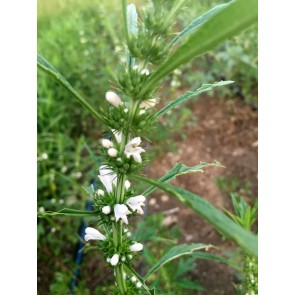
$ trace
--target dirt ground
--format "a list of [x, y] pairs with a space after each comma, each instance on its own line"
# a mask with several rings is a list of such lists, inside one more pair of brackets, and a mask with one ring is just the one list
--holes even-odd
[[[232, 210], [231, 202], [229, 194], [221, 193], [214, 181], [221, 176], [229, 178], [234, 177], [241, 181], [248, 181], [251, 193], [244, 195], [246, 199], [257, 197], [257, 173], [258, 167], [257, 160], [258, 130], [257, 126], [258, 120], [257, 110], [254, 110], [239, 99], [219, 101], [215, 98], [203, 96], [198, 102], [191, 103], [190, 108], [197, 117], [197, 125], [188, 127], [184, 131], [187, 135], [187, 141], [177, 138], [177, 150], [174, 154], [170, 152], [155, 161], [147, 172], [148, 176], [157, 178], [163, 175], [178, 162], [191, 166], [196, 165], [201, 161], [213, 163], [215, 159], [227, 167], [225, 168], [211, 167], [205, 168], [205, 173], [197, 173], [184, 175], [177, 178], [173, 183], [199, 195], [220, 209], [224, 208]], [[219, 255], [228, 250], [232, 251], [236, 248], [232, 242], [226, 241], [215, 231], [213, 227], [194, 213], [191, 209], [187, 208], [172, 197], [158, 191], [149, 198], [148, 211], [153, 212], [158, 212], [175, 208], [179, 208], [178, 212], [167, 217], [171, 223], [177, 222], [184, 233], [185, 241], [189, 243], [196, 242], [208, 243], [220, 247]], [[213, 295], [211, 294], [226, 295], [236, 294], [232, 284], [238, 282], [234, 270], [226, 265], [209, 261], [198, 261], [196, 270], [190, 274], [207, 290], [203, 292], [196, 292], [191, 294]]]

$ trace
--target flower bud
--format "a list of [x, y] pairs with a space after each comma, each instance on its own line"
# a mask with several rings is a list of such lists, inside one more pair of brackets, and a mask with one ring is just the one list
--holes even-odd
[[104, 196], [104, 191], [100, 189], [98, 189], [97, 192], [98, 196]]
[[94, 240], [106, 240], [106, 237], [99, 232], [99, 231], [91, 227], [87, 227], [85, 230], [85, 235], [84, 237], [85, 241]]
[[111, 157], [116, 157], [118, 155], [118, 151], [114, 148], [109, 148], [108, 151], [108, 155]]
[[143, 245], [140, 243], [136, 243], [134, 244], [129, 247], [130, 251], [135, 252], [141, 251], [143, 249]]
[[150, 73], [148, 69], [144, 69], [141, 71], [141, 75], [147, 75], [147, 77]]
[[106, 139], [102, 139], [101, 144], [102, 142], [103, 147], [108, 148], [108, 149], [113, 147], [113, 144], [110, 140]]
[[132, 276], [131, 279], [132, 282], [136, 282], [136, 280], [137, 280], [135, 276]]
[[118, 254], [114, 254], [111, 259], [110, 262], [112, 266], [118, 265], [117, 264], [119, 261], [119, 255]]
[[137, 282], [136, 285], [136, 287], [140, 288], [142, 285], [140, 282]]
[[109, 206], [105, 206], [102, 208], [102, 212], [107, 215], [108, 213], [109, 215], [111, 211], [111, 207]]
[[123, 104], [120, 97], [114, 92], [108, 91], [106, 94], [106, 100], [111, 104], [116, 107], [117, 107]]
[[131, 185], [129, 181], [127, 179], [125, 182], [125, 187], [127, 191], [129, 189]]

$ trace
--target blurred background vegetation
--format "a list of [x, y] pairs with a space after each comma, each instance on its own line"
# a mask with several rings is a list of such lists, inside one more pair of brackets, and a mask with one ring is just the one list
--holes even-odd
[[[105, 93], [110, 87], [110, 81], [119, 64], [125, 60], [124, 45], [122, 41], [123, 32], [120, 1], [116, 0], [38, 0], [38, 51], [59, 70], [78, 92], [83, 93], [93, 105], [98, 107], [104, 100]], [[38, 210], [60, 210], [65, 206], [84, 210], [88, 198], [82, 187], [96, 178], [97, 164], [93, 160], [93, 153], [96, 153], [98, 140], [103, 132], [102, 127], [61, 87], [42, 73], [38, 73]], [[166, 81], [161, 93], [162, 97], [175, 98], [179, 93], [198, 88], [201, 84], [222, 80], [232, 80], [237, 81], [230, 87], [219, 88], [218, 97], [225, 99], [242, 99], [253, 108], [257, 108], [257, 27], [252, 27], [238, 36], [224, 43], [215, 50], [174, 72]], [[78, 233], [81, 221], [71, 218], [46, 218], [38, 221], [38, 294], [69, 294], [75, 268], [75, 247], [80, 239]], [[92, 260], [86, 255], [85, 269], [80, 271], [79, 283], [76, 289], [77, 294], [106, 294], [111, 290], [101, 288], [112, 283], [111, 273], [106, 276], [103, 265], [96, 253]], [[158, 125], [154, 141], [154, 158], [173, 146], [173, 142], [167, 144], [167, 139], [176, 134], [182, 135], [181, 131], [185, 125], [192, 123], [191, 118], [193, 114], [189, 108], [183, 107]], [[216, 5], [229, 1], [200, 0], [198, 1], [188, 0], [176, 21], [179, 32], [195, 18]], [[174, 294], [189, 294], [181, 291], [183, 286], [200, 290], [202, 287], [184, 280], [183, 275], [196, 265], [194, 260], [183, 258], [176, 273], [168, 270], [162, 275], [171, 277], [170, 281], [179, 285], [163, 286], [164, 290], [176, 290]], [[176, 226], [169, 234], [170, 243], [166, 232], [160, 233], [163, 240], [159, 241], [163, 252], [180, 234], [179, 230]], [[145, 219], [146, 223], [159, 224], [162, 217], [156, 215]], [[219, 178], [217, 182], [219, 187], [224, 191], [228, 185], [236, 186]], [[156, 254], [145, 252], [145, 259], [151, 264]], [[149, 1], [133, 1], [139, 7]], [[151, 232], [144, 239], [152, 239], [156, 233]], [[97, 267], [98, 263], [102, 265], [101, 269]], [[156, 232], [162, 231], [159, 227]]]

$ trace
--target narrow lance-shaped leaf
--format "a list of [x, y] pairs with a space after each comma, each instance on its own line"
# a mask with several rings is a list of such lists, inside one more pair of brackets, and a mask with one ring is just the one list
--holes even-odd
[[158, 112], [155, 116], [157, 118], [161, 117], [164, 114], [174, 107], [175, 107], [183, 103], [192, 98], [196, 97], [205, 92], [208, 91], [212, 90], [213, 88], [222, 86], [234, 83], [234, 81], [218, 81], [220, 82], [216, 82], [213, 84], [204, 84], [194, 92], [189, 91], [180, 96], [174, 100]]
[[185, 36], [188, 34], [192, 33], [196, 28], [211, 18], [218, 12], [222, 9], [223, 9], [230, 4], [229, 3], [225, 3], [217, 6], [207, 12], [201, 16], [192, 21], [188, 26], [173, 39], [170, 45], [171, 46], [175, 45], [178, 42]]
[[199, 196], [183, 189], [178, 187], [155, 180], [147, 178], [143, 176], [137, 175], [132, 175], [133, 179], [153, 185], [170, 194], [176, 197], [179, 201], [183, 203], [192, 209], [210, 223], [218, 230], [226, 236], [234, 241], [241, 247], [246, 251], [253, 255], [257, 258], [258, 252], [258, 243], [257, 236], [248, 231], [244, 229], [233, 221], [222, 212], [209, 203]]
[[105, 121], [102, 115], [96, 111], [92, 105], [79, 93], [75, 90], [72, 86], [55, 68], [42, 56], [38, 54], [37, 57], [37, 62], [38, 68], [45, 72], [46, 73], [58, 83], [71, 93], [94, 117], [98, 119], [103, 123], [105, 123]]
[[214, 16], [198, 26], [175, 51], [171, 53], [168, 57], [151, 76], [142, 88], [139, 96], [144, 96], [149, 89], [165, 76], [180, 66], [190, 61], [194, 58], [214, 48], [223, 41], [235, 35], [245, 29], [252, 24], [257, 23], [258, 9], [258, 5], [257, 0], [235, 0], [231, 2], [224, 8], [218, 11]]
[[193, 253], [195, 251], [203, 249], [210, 247], [210, 245], [202, 244], [189, 244], [191, 245], [185, 244], [181, 244], [183, 245], [178, 245], [171, 248], [168, 251], [148, 272], [144, 278], [144, 280], [147, 280], [149, 276], [153, 274], [155, 272], [161, 267], [172, 260], [184, 255], [189, 255]]
[[79, 217], [83, 217], [98, 216], [99, 212], [95, 211], [88, 211], [72, 209], [68, 208], [65, 208], [61, 210], [56, 212], [51, 211], [43, 212], [38, 211], [38, 217], [53, 216], [62, 215], [66, 216]]
[[[195, 166], [189, 167], [183, 164], [179, 163], [176, 164], [172, 169], [159, 179], [160, 182], [164, 182], [166, 183], [171, 181], [177, 177], [177, 176], [190, 173], [200, 172], [204, 172], [203, 168], [206, 167], [213, 166], [220, 167], [224, 167], [219, 162], [215, 161], [215, 163], [212, 163], [200, 162], [200, 164]], [[153, 192], [153, 191], [157, 189], [157, 186], [152, 186], [150, 187], [142, 194], [146, 196]]]

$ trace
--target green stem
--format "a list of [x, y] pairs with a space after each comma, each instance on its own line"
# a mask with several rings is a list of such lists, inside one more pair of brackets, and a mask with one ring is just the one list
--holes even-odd
[[[118, 174], [117, 185], [115, 194], [116, 202], [117, 204], [121, 204], [124, 200], [125, 188], [126, 175], [124, 174]], [[127, 295], [127, 288], [125, 282], [123, 269], [123, 265], [121, 262], [119, 265], [115, 267], [116, 281], [121, 294], [123, 295]], [[116, 250], [119, 250], [122, 243], [122, 237], [123, 232], [122, 231], [123, 227], [122, 224], [122, 220], [117, 221], [119, 222], [114, 222], [112, 226], [113, 228], [113, 234], [114, 244], [116, 248]], [[123, 134], [122, 133], [122, 137], [120, 149], [121, 154], [124, 150], [125, 146], [127, 137]]]

